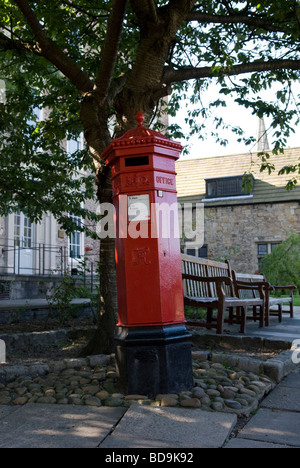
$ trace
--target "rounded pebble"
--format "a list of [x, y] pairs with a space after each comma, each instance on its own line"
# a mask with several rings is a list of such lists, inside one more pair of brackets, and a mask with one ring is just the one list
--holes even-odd
[[197, 408], [207, 411], [227, 411], [239, 414], [245, 414], [253, 408], [254, 403], [259, 401], [266, 392], [270, 390], [271, 380], [267, 377], [244, 371], [240, 371], [232, 368], [228, 369], [224, 364], [198, 360], [193, 358], [194, 387], [178, 394], [159, 394], [153, 399], [149, 399], [147, 395], [134, 394], [126, 395], [118, 391], [116, 367], [107, 364], [111, 359], [94, 359], [89, 362], [95, 362], [95, 366], [87, 365], [86, 359], [71, 360], [67, 362], [60, 362], [49, 363], [50, 372], [44, 376], [35, 376], [23, 375], [6, 384], [0, 383], [0, 405], [23, 405], [28, 403], [45, 404], [101, 406], [121, 406], [128, 407], [132, 404], [171, 407]]

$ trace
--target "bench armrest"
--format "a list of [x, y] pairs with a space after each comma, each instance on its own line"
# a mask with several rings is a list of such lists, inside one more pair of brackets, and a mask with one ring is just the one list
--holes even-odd
[[265, 294], [266, 289], [269, 290], [269, 283], [265, 282], [249, 282], [235, 281], [235, 286], [236, 294], [239, 295], [238, 292], [240, 290], [248, 290], [252, 291], [255, 290], [259, 292], [259, 295], [261, 299], [265, 300], [266, 292]]
[[293, 285], [279, 286], [275, 285], [277, 286], [272, 286], [272, 287], [274, 291], [277, 290], [289, 290], [290, 297], [294, 298], [293, 297], [293, 293], [296, 289], [297, 291], [297, 286]]
[[231, 279], [230, 278], [225, 276], [207, 277], [198, 276], [184, 273], [183, 275], [182, 273], [182, 278], [199, 282], [204, 282], [209, 283], [213, 282], [218, 283], [224, 283], [228, 285], [232, 285], [233, 284]]
[[270, 289], [269, 288], [271, 285], [267, 282], [262, 282], [264, 281], [258, 282], [245, 282], [237, 280], [235, 283], [237, 285], [241, 288], [244, 289], [258, 289], [262, 287], [266, 288]]

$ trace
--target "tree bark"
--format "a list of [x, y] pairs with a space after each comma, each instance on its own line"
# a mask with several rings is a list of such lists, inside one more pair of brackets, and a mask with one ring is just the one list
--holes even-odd
[[[99, 320], [97, 328], [93, 337], [81, 353], [84, 356], [98, 354], [111, 354], [114, 350], [114, 338], [118, 307], [117, 300], [116, 272], [115, 269], [115, 239], [106, 238], [100, 241], [100, 288], [101, 294]], [[101, 185], [98, 189], [98, 195], [100, 203], [111, 199], [111, 185], [110, 172], [106, 166], [102, 175]]]
[[[100, 241], [100, 287], [101, 297], [99, 307], [99, 319], [97, 329], [93, 337], [81, 353], [82, 356], [97, 354], [111, 354], [114, 350], [114, 336], [118, 306], [117, 305], [116, 275], [115, 268], [115, 239], [106, 238]], [[112, 192], [111, 173], [101, 156], [104, 150], [111, 143], [111, 138], [107, 124], [108, 118], [108, 110], [106, 105], [99, 107], [97, 96], [97, 90], [95, 94], [91, 93], [83, 99], [81, 107], [81, 118], [84, 128], [85, 137], [92, 155], [96, 172], [97, 195], [99, 203], [112, 203]]]
[[[155, 27], [149, 31], [149, 17], [147, 22], [140, 9], [141, 3], [135, 0], [131, 0], [132, 7], [136, 7], [141, 25], [141, 38], [134, 67], [128, 75], [121, 90], [113, 99], [113, 105], [117, 112], [117, 119], [119, 126], [117, 136], [121, 136], [127, 130], [136, 127], [135, 115], [141, 110], [145, 115], [146, 124], [149, 123], [159, 99], [163, 85], [162, 81], [164, 69], [171, 45], [179, 28], [195, 1], [179, 0], [172, 0], [178, 6], [184, 4], [186, 9], [164, 10], [162, 15], [157, 16], [157, 11], [153, 9], [153, 2], [146, 2], [151, 8], [151, 25], [155, 20]], [[83, 355], [110, 353], [114, 351], [114, 337], [117, 314], [117, 290], [114, 254], [115, 246], [114, 239], [105, 239], [101, 241], [100, 256], [100, 279], [101, 299], [99, 324], [94, 337], [84, 350]], [[82, 108], [82, 121], [86, 123], [85, 135], [94, 158], [95, 165], [97, 172], [98, 198], [100, 203], [107, 202], [112, 202], [112, 191], [109, 170], [101, 160], [101, 154], [105, 148], [104, 141], [109, 144], [108, 130], [106, 126], [108, 109], [104, 107], [98, 108], [97, 92], [85, 98]], [[111, 96], [107, 96], [107, 103], [112, 101]], [[99, 76], [98, 87], [102, 78]]]
[[187, 67], [176, 70], [170, 67], [165, 69], [164, 80], [167, 84], [174, 83], [178, 81], [192, 80], [193, 79], [209, 78], [221, 76], [235, 76], [257, 72], [261, 72], [285, 69], [296, 70], [300, 69], [300, 60], [281, 59], [277, 60], [269, 61], [260, 61], [249, 63], [234, 65], [230, 68], [226, 68], [221, 66], [215, 69], [211, 67], [203, 67], [199, 68], [193, 67]]

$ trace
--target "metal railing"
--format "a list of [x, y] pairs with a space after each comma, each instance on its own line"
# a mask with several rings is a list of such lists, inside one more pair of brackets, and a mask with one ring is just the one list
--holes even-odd
[[0, 242], [0, 275], [28, 275], [47, 276], [58, 275], [62, 276], [68, 273], [75, 276], [80, 274], [85, 276], [88, 275], [93, 276], [97, 275], [98, 256], [93, 252], [85, 252], [84, 256], [77, 258], [70, 257], [69, 250], [66, 246], [57, 246], [41, 243], [31, 243], [28, 245], [22, 240], [7, 240], [6, 244]]

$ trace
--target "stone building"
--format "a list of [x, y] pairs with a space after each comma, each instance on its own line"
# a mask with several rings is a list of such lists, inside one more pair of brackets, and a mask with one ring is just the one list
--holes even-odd
[[[229, 259], [233, 268], [241, 272], [256, 272], [259, 268], [259, 261], [265, 255], [271, 252], [275, 245], [285, 240], [292, 231], [300, 233], [300, 184], [293, 190], [287, 191], [285, 187], [287, 182], [293, 175], [278, 175], [278, 171], [284, 166], [298, 164], [300, 160], [300, 148], [286, 149], [284, 155], [275, 156], [271, 155], [267, 162], [275, 166], [275, 170], [270, 174], [266, 171], [260, 172], [261, 160], [257, 153], [184, 160], [178, 161], [176, 165], [178, 198], [180, 203], [189, 202], [204, 204], [204, 245], [189, 248], [188, 242], [184, 247], [184, 251], [193, 255], [206, 257], [212, 259]], [[243, 189], [243, 178], [245, 174], [253, 176], [253, 187], [251, 191], [246, 193]]]
[[51, 213], [45, 213], [40, 223], [31, 223], [29, 219], [23, 213], [19, 212], [5, 217], [0, 218], [0, 275], [49, 275], [54, 274], [60, 275], [66, 272], [74, 272], [81, 268], [81, 263], [84, 256], [88, 259], [88, 264], [92, 264], [95, 272], [99, 258], [99, 241], [93, 239], [89, 237], [84, 233], [78, 231], [69, 236], [61, 228]]
[[[78, 230], [69, 236], [61, 228], [51, 213], [44, 213], [41, 222], [33, 223], [21, 211], [4, 217], [0, 217], [0, 275], [35, 275], [39, 276], [52, 275], [61, 275], [66, 272], [70, 273], [82, 268], [82, 260], [86, 255], [87, 261], [87, 266], [95, 271], [99, 260], [99, 240], [94, 240]], [[64, 142], [69, 153], [82, 149], [83, 137], [77, 141], [70, 140]], [[91, 211], [96, 211], [96, 201], [88, 200], [84, 206]], [[71, 213], [67, 213], [78, 224], [86, 224], [86, 220], [76, 217]], [[96, 226], [89, 226], [91, 231], [96, 231]]]

